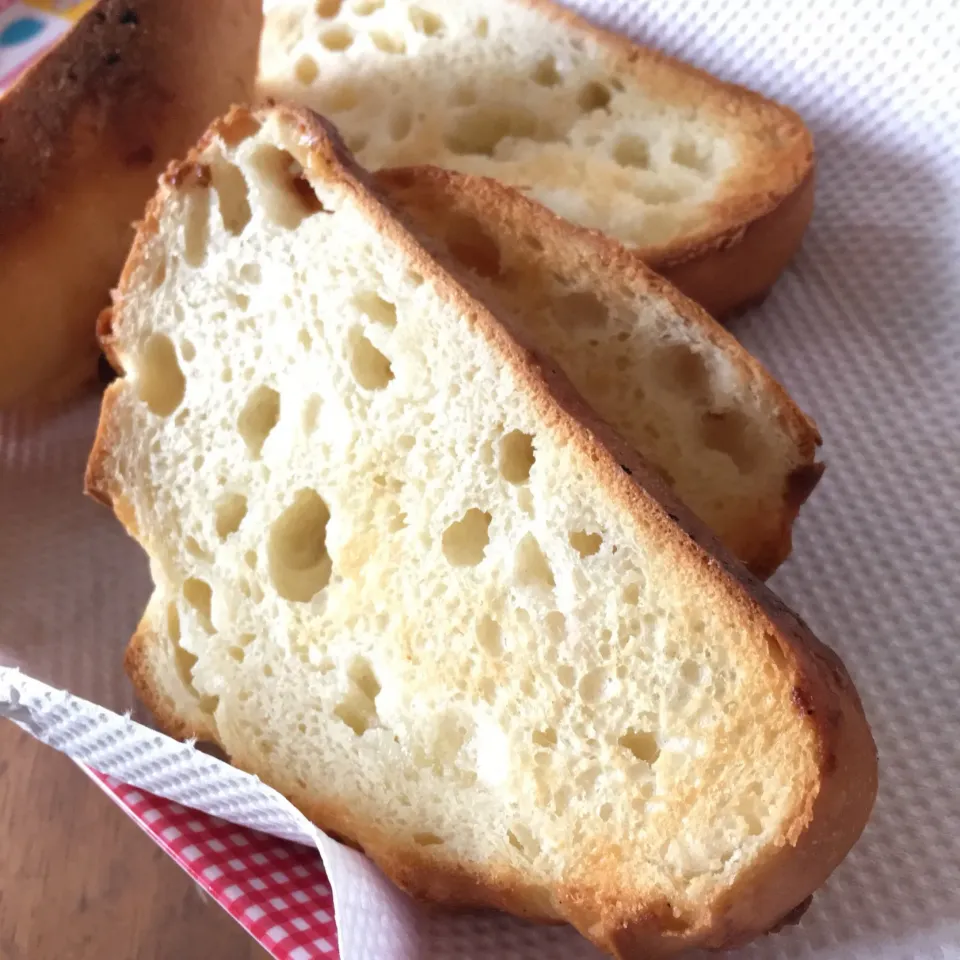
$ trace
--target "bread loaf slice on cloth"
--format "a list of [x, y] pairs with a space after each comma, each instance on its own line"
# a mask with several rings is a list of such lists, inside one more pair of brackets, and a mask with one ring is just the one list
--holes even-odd
[[322, 828], [363, 848], [394, 881], [418, 897], [450, 906], [493, 906], [542, 921], [567, 921], [616, 957], [650, 957], [688, 947], [738, 944], [777, 925], [819, 886], [856, 840], [870, 812], [876, 785], [875, 745], [845, 667], [677, 502], [652, 470], [595, 417], [555, 365], [530, 350], [510, 313], [485, 303], [467, 273], [416, 239], [377, 195], [326, 123], [310, 112], [280, 107], [250, 113], [239, 109], [215, 125], [185, 162], [170, 168], [147, 212], [100, 335], [122, 377], [107, 390], [87, 488], [113, 509], [150, 555], [156, 590], [126, 657], [139, 693], [168, 731], [217, 741], [235, 762], [285, 793]]
[[299, 102], [333, 118], [366, 168], [428, 164], [494, 177], [519, 188], [570, 221], [608, 233], [718, 317], [764, 297], [797, 248], [813, 210], [814, 153], [811, 135], [796, 113], [765, 98], [597, 27], [551, 0], [489, 0], [483, 3], [445, 3], [429, 0], [283, 0], [267, 10], [258, 85], [261, 96]]
[[500, 182], [432, 167], [380, 171], [376, 180], [415, 228], [437, 240], [522, 322], [528, 339], [557, 362], [586, 401], [662, 474], [677, 494], [755, 574], [767, 577], [790, 552], [792, 522], [824, 469], [815, 459], [820, 437], [814, 423], [736, 339], [623, 248], [597, 232], [581, 230]]

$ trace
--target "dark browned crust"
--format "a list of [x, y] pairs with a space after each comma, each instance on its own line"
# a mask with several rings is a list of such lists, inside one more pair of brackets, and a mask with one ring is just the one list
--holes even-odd
[[252, 94], [262, 16], [259, 0], [99, 0], [45, 56], [30, 67], [0, 99], [0, 301], [5, 303], [0, 328], [0, 407], [53, 403], [95, 375], [98, 355], [93, 332], [97, 312], [106, 305], [133, 237], [131, 222], [139, 216], [168, 157], [182, 154], [217, 113]]
[[[473, 281], [452, 262], [445, 262], [419, 244], [371, 189], [371, 181], [355, 164], [329, 123], [307, 110], [281, 107], [254, 112], [255, 118], [275, 114], [287, 138], [286, 145], [308, 173], [337, 183], [374, 222], [385, 243], [394, 244], [473, 329], [481, 333], [526, 389], [545, 428], [567, 442], [587, 469], [648, 540], [667, 552], [743, 625], [743, 631], [779, 647], [782, 671], [791, 689], [802, 691], [797, 721], [817, 746], [814, 767], [796, 773], [805, 785], [804, 798], [777, 846], [740, 874], [735, 885], [692, 914], [677, 918], [670, 904], [644, 902], [642, 893], [621, 890], [615, 895], [596, 889], [560, 887], [549, 892], [549, 906], [518, 871], [506, 869], [491, 873], [479, 865], [455, 864], [400, 845], [348, 811], [310, 797], [271, 776], [274, 786], [290, 795], [319, 826], [352, 839], [404, 888], [448, 905], [500, 907], [516, 914], [569, 921], [600, 947], [621, 958], [664, 956], [692, 946], [723, 947], [739, 944], [771, 929], [825, 880], [859, 836], [872, 808], [877, 782], [875, 747], [858, 696], [841, 662], [767, 588], [721, 547], [708, 530], [674, 499], [657, 475], [583, 404], [559, 370], [521, 344], [473, 293]], [[87, 475], [88, 491], [106, 500], [116, 500], [110, 461], [114, 442], [110, 411], [123, 382], [109, 386]], [[153, 689], [159, 680], [150, 646], [139, 631], [126, 663], [141, 696], [157, 710], [159, 722], [173, 730], [180, 721]], [[121, 278], [114, 321], [121, 324], [124, 292], [140, 268], [149, 239], [171, 191], [168, 177], [151, 203]], [[224, 125], [215, 123], [186, 162], [195, 162]], [[234, 752], [233, 761], [265, 774], [254, 761]], [[248, 112], [235, 110], [225, 122], [230, 129]]]
[[[394, 207], [399, 207], [409, 227], [422, 238], [429, 221], [422, 215], [433, 207], [467, 213], [485, 226], [492, 237], [509, 236], [532, 262], [542, 261], [547, 269], [584, 271], [600, 277], [600, 285], [623, 286], [638, 295], [650, 295], [667, 302], [682, 323], [697, 329], [712, 345], [725, 354], [733, 366], [780, 410], [781, 426], [796, 449], [796, 464], [784, 480], [780, 508], [771, 511], [768, 506], [730, 547], [758, 577], [769, 577], [790, 553], [792, 524], [825, 469], [815, 458], [822, 439], [813, 420], [801, 411], [780, 383], [700, 306], [679, 292], [642, 262], [640, 257], [600, 231], [578, 227], [501, 182], [431, 166], [379, 170], [374, 178]], [[500, 264], [481, 265], [484, 278], [490, 281], [495, 295]], [[525, 235], [539, 239], [539, 253], [523, 243]], [[522, 331], [512, 330], [515, 336], [523, 336]]]
[[670, 242], [637, 251], [648, 264], [720, 320], [762, 300], [798, 249], [813, 211], [815, 158], [812, 134], [794, 111], [744, 87], [725, 82], [701, 70], [600, 27], [551, 0], [517, 0], [570, 29], [587, 35], [611, 53], [625, 71], [633, 73], [664, 102], [689, 106], [720, 117], [735, 117], [744, 137], [755, 143], [755, 163], [742, 165], [729, 181], [726, 191], [715, 199], [697, 228]]

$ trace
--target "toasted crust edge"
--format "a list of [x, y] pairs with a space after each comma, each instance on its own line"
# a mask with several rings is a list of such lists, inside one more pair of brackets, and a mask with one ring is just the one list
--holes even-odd
[[[805, 798], [780, 842], [713, 905], [678, 925], [667, 904], [626, 904], [621, 900], [598, 902], [585, 890], [562, 890], [551, 893], [553, 915], [524, 891], [523, 883], [450, 866], [421, 854], [416, 861], [407, 850], [353, 821], [351, 817], [287, 788], [286, 792], [323, 828], [346, 836], [360, 845], [393, 879], [415, 895], [437, 897], [447, 888], [446, 906], [492, 906], [543, 920], [564, 919], [616, 957], [665, 956], [692, 946], [722, 947], [742, 943], [774, 927], [825, 880], [860, 835], [872, 808], [877, 786], [876, 750], [859, 698], [839, 658], [813, 636], [805, 625], [719, 544], [708, 530], [675, 500], [656, 475], [585, 406], [556, 367], [516, 341], [479, 300], [472, 297], [470, 279], [419, 244], [393, 216], [367, 176], [353, 161], [331, 124], [306, 109], [280, 106], [251, 111], [239, 107], [213, 125], [184, 163], [170, 167], [149, 207], [121, 279], [116, 309], [122, 314], [123, 290], [142, 260], [147, 237], [154, 232], [170, 185], [182, 171], [193, 168], [212, 139], [274, 113], [295, 144], [307, 173], [318, 167], [350, 193], [380, 229], [484, 335], [527, 388], [544, 421], [565, 437], [594, 468], [607, 493], [675, 553], [679, 562], [706, 569], [708, 577], [724, 582], [745, 628], [765, 629], [769, 643], [775, 644], [792, 679], [792, 706], [818, 746], [818, 761], [807, 782]], [[183, 717], [171, 713], [153, 655], [149, 653], [149, 634], [139, 630], [128, 658], [128, 669], [141, 697], [158, 709], [158, 719], [174, 732]], [[119, 383], [109, 387], [87, 473], [88, 493], [111, 504], [118, 493], [109, 469], [111, 438], [110, 408]], [[242, 767], [246, 758], [232, 758]], [[191, 727], [191, 735], [206, 735]], [[468, 880], [453, 882], [462, 873]]]

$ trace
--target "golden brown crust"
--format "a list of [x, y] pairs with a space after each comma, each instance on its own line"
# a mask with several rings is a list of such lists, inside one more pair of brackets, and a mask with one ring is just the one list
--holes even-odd
[[[797, 464], [785, 480], [778, 509], [770, 508], [747, 529], [740, 531], [736, 542], [726, 543], [760, 577], [769, 577], [790, 553], [792, 525], [801, 507], [812, 492], [825, 468], [815, 460], [821, 438], [815, 423], [798, 408], [781, 384], [704, 310], [652, 271], [636, 252], [628, 250], [602, 232], [576, 226], [499, 181], [429, 166], [380, 170], [374, 179], [394, 207], [399, 207], [411, 229], [421, 236], [431, 208], [439, 208], [444, 214], [465, 212], [487, 227], [490, 237], [509, 237], [514, 248], [523, 249], [527, 261], [570, 274], [603, 272], [601, 283], [618, 284], [634, 295], [650, 294], [667, 302], [678, 316], [726, 356], [733, 367], [779, 410], [781, 425], [796, 450]], [[496, 285], [500, 269], [498, 261], [474, 265], [474, 270]], [[478, 247], [467, 252], [473, 259], [487, 252]], [[523, 241], [531, 236], [538, 240], [536, 251]], [[524, 337], [524, 331], [512, 329], [514, 336]]]
[[149, 608], [127, 646], [124, 659], [125, 670], [143, 703], [153, 716], [161, 730], [170, 736], [180, 740], [193, 739], [212, 743], [216, 742], [216, 726], [212, 717], [201, 710], [194, 697], [177, 678], [169, 675], [170, 668], [176, 661], [175, 655], [168, 650], [169, 639], [163, 636], [152, 623]]
[[726, 189], [716, 196], [695, 230], [689, 230], [674, 241], [636, 251], [647, 263], [719, 320], [762, 300], [799, 247], [813, 210], [815, 156], [811, 133], [794, 111], [741, 86], [722, 81], [690, 65], [648, 48], [638, 46], [627, 38], [601, 28], [551, 0], [519, 0], [550, 18], [590, 37], [610, 52], [625, 72], [635, 74], [645, 88], [664, 102], [696, 108], [698, 113], [715, 116], [726, 129], [731, 116], [736, 117], [736, 129], [745, 142], [742, 156], [748, 157], [726, 181]]
[[[525, 348], [471, 292], [471, 279], [426, 250], [370, 191], [367, 177], [353, 162], [331, 126], [309, 111], [280, 107], [273, 110], [285, 134], [285, 145], [304, 168], [352, 195], [387, 242], [401, 248], [407, 258], [488, 342], [527, 390], [546, 428], [568, 443], [600, 485], [649, 542], [670, 553], [752, 637], [766, 637], [793, 694], [784, 708], [795, 711], [799, 727], [816, 747], [816, 762], [795, 774], [803, 783], [802, 800], [779, 842], [719, 898], [695, 912], [676, 918], [669, 903], [644, 903], [642, 893], [605, 894], [602, 872], [598, 874], [597, 890], [559, 888], [549, 893], [550, 910], [619, 958], [666, 955], [688, 946], [722, 946], [738, 943], [772, 928], [822, 883], [858, 837], [869, 815], [876, 789], [876, 751], [855, 690], [840, 661], [743, 566], [722, 549], [706, 528], [672, 497], [660, 479], [587, 408], [557, 369]], [[342, 833], [361, 845], [396, 881], [418, 894], [470, 906], [489, 905], [542, 918], [549, 915], [541, 892], [534, 893], [520, 872], [502, 869], [492, 874], [479, 865], [457, 865], [412, 852], [342, 810], [296, 791], [273, 777], [276, 787], [290, 794], [324, 828]], [[172, 727], [179, 720], [160, 699], [156, 660], [146, 653], [147, 642], [140, 631], [127, 665], [142, 696], [157, 705], [162, 721]], [[123, 292], [139, 268], [146, 241], [171, 187], [165, 182], [152, 206], [122, 276], [114, 323], [123, 325]], [[111, 425], [102, 421], [89, 472], [96, 490], [108, 487]], [[201, 142], [186, 163], [202, 159], [202, 151], [216, 133], [216, 127]], [[247, 114], [236, 110], [227, 122], [229, 127]], [[237, 762], [254, 766], [256, 761], [237, 755]], [[109, 420], [110, 404], [105, 404], [104, 421]]]
[[97, 313], [106, 303], [132, 238], [130, 223], [139, 215], [167, 158], [184, 152], [216, 114], [252, 93], [262, 15], [260, 0], [100, 0], [48, 54], [27, 70], [0, 100], [0, 299], [4, 304], [0, 333], [0, 407], [55, 402], [95, 375], [97, 352], [93, 331]]
[[700, 304], [714, 317], [727, 320], [745, 308], [760, 303], [798, 250], [813, 212], [815, 176], [812, 167], [808, 177], [770, 211], [709, 241], [675, 254], [668, 252], [648, 252], [646, 261], [686, 295]]

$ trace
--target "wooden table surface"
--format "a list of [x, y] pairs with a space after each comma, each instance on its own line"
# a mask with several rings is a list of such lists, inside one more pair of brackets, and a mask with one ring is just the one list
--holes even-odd
[[10, 722], [0, 719], [0, 960], [266, 960], [267, 955], [215, 902], [203, 900], [193, 882], [67, 758], [29, 738]]

